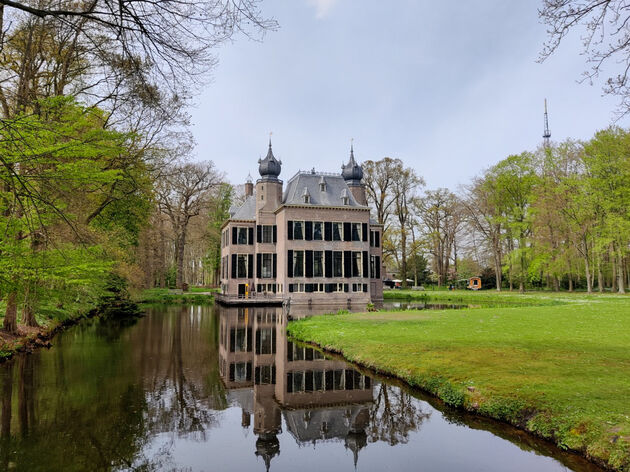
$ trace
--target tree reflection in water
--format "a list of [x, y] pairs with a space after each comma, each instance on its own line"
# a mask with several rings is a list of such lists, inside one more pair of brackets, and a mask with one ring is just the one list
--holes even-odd
[[403, 389], [382, 383], [375, 387], [374, 401], [369, 410], [370, 419], [367, 433], [369, 442], [383, 441], [393, 446], [400, 443], [407, 443], [410, 432], [417, 431], [425, 420], [430, 417], [430, 413], [423, 412], [417, 400]]

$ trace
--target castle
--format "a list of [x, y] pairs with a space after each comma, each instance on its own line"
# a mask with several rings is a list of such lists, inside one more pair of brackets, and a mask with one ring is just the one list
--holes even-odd
[[298, 172], [288, 181], [285, 190], [280, 178], [282, 162], [275, 158], [270, 141], [267, 156], [258, 160], [260, 177], [254, 185], [250, 178], [245, 185], [245, 201], [240, 207], [230, 209], [230, 217], [222, 226], [221, 249], [221, 294], [217, 300], [225, 302], [280, 302], [290, 299], [292, 303], [321, 303], [341, 305], [364, 305], [370, 302], [380, 302], [383, 298], [382, 269], [382, 226], [370, 218], [362, 167], [355, 161], [352, 147], [348, 164], [342, 166], [342, 174], [322, 173], [314, 171]]

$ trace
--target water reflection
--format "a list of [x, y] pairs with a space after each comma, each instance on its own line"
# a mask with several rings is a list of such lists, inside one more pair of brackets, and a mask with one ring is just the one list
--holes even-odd
[[452, 470], [465, 467], [480, 470], [567, 470], [557, 461], [537, 454], [555, 455], [575, 470], [596, 470], [580, 459], [562, 453], [493, 423], [484, 423], [455, 412], [445, 414], [407, 390], [389, 382], [379, 381], [338, 359], [327, 358], [315, 349], [291, 342], [286, 336], [287, 314], [278, 308], [171, 307], [149, 308], [147, 316], [137, 321], [92, 320], [57, 336], [53, 349], [18, 358], [0, 367], [0, 470], [20, 471], [205, 470], [351, 470], [416, 469], [420, 463], [428, 470]]
[[219, 356], [220, 371], [230, 399], [242, 408], [243, 427], [249, 427], [251, 414], [254, 418], [253, 432], [257, 437], [255, 454], [262, 457], [268, 470], [273, 458], [281, 452], [277, 436], [282, 432], [282, 415], [288, 431], [299, 445], [315, 445], [319, 442], [334, 441], [342, 442], [346, 448], [352, 451], [356, 467], [359, 452], [368, 442], [386, 441], [393, 445], [406, 440], [408, 431], [417, 429], [429, 413], [423, 413], [405, 392], [399, 389], [395, 392], [385, 384], [378, 384], [376, 398], [373, 380], [340, 360], [328, 359], [320, 352], [310, 347], [294, 343], [286, 338], [286, 319], [281, 308], [242, 308], [223, 308], [220, 313]]

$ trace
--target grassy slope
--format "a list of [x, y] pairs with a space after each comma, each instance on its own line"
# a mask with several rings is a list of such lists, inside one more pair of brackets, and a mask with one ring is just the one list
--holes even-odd
[[291, 336], [343, 353], [348, 359], [399, 377], [440, 397], [448, 403], [477, 411], [482, 414], [510, 422], [556, 442], [561, 446], [581, 451], [588, 456], [620, 470], [630, 470], [630, 297], [544, 294], [527, 295], [457, 292], [437, 292], [440, 301], [449, 296], [488, 297], [504, 302], [510, 300], [555, 303], [536, 307], [488, 308], [464, 310], [357, 314], [315, 317], [289, 324]]

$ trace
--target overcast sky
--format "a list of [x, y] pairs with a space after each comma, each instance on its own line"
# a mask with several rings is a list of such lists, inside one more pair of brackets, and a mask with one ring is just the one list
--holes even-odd
[[453, 2], [421, 0], [266, 0], [261, 4], [265, 15], [277, 19], [281, 29], [267, 34], [262, 43], [241, 38], [217, 50], [220, 62], [213, 74], [213, 79], [195, 100], [192, 118], [197, 160], [212, 160], [234, 185], [244, 182], [249, 172], [255, 178], [259, 178], [257, 160], [265, 155], [270, 130], [275, 154], [283, 163], [281, 178], [287, 181], [296, 171], [314, 168], [320, 171], [339, 172], [341, 163], [348, 160], [350, 141], [354, 137], [355, 156], [360, 161], [388, 156], [400, 158], [425, 178], [428, 188], [447, 187], [453, 189], [508, 155], [536, 148], [542, 142], [544, 97], [548, 99], [552, 140], [587, 139], [611, 123], [616, 101], [601, 94], [601, 86], [576, 83], [585, 67], [578, 36], [568, 38], [559, 52], [542, 65], [535, 62], [545, 39], [545, 28], [537, 18], [538, 1], [472, 0]]

